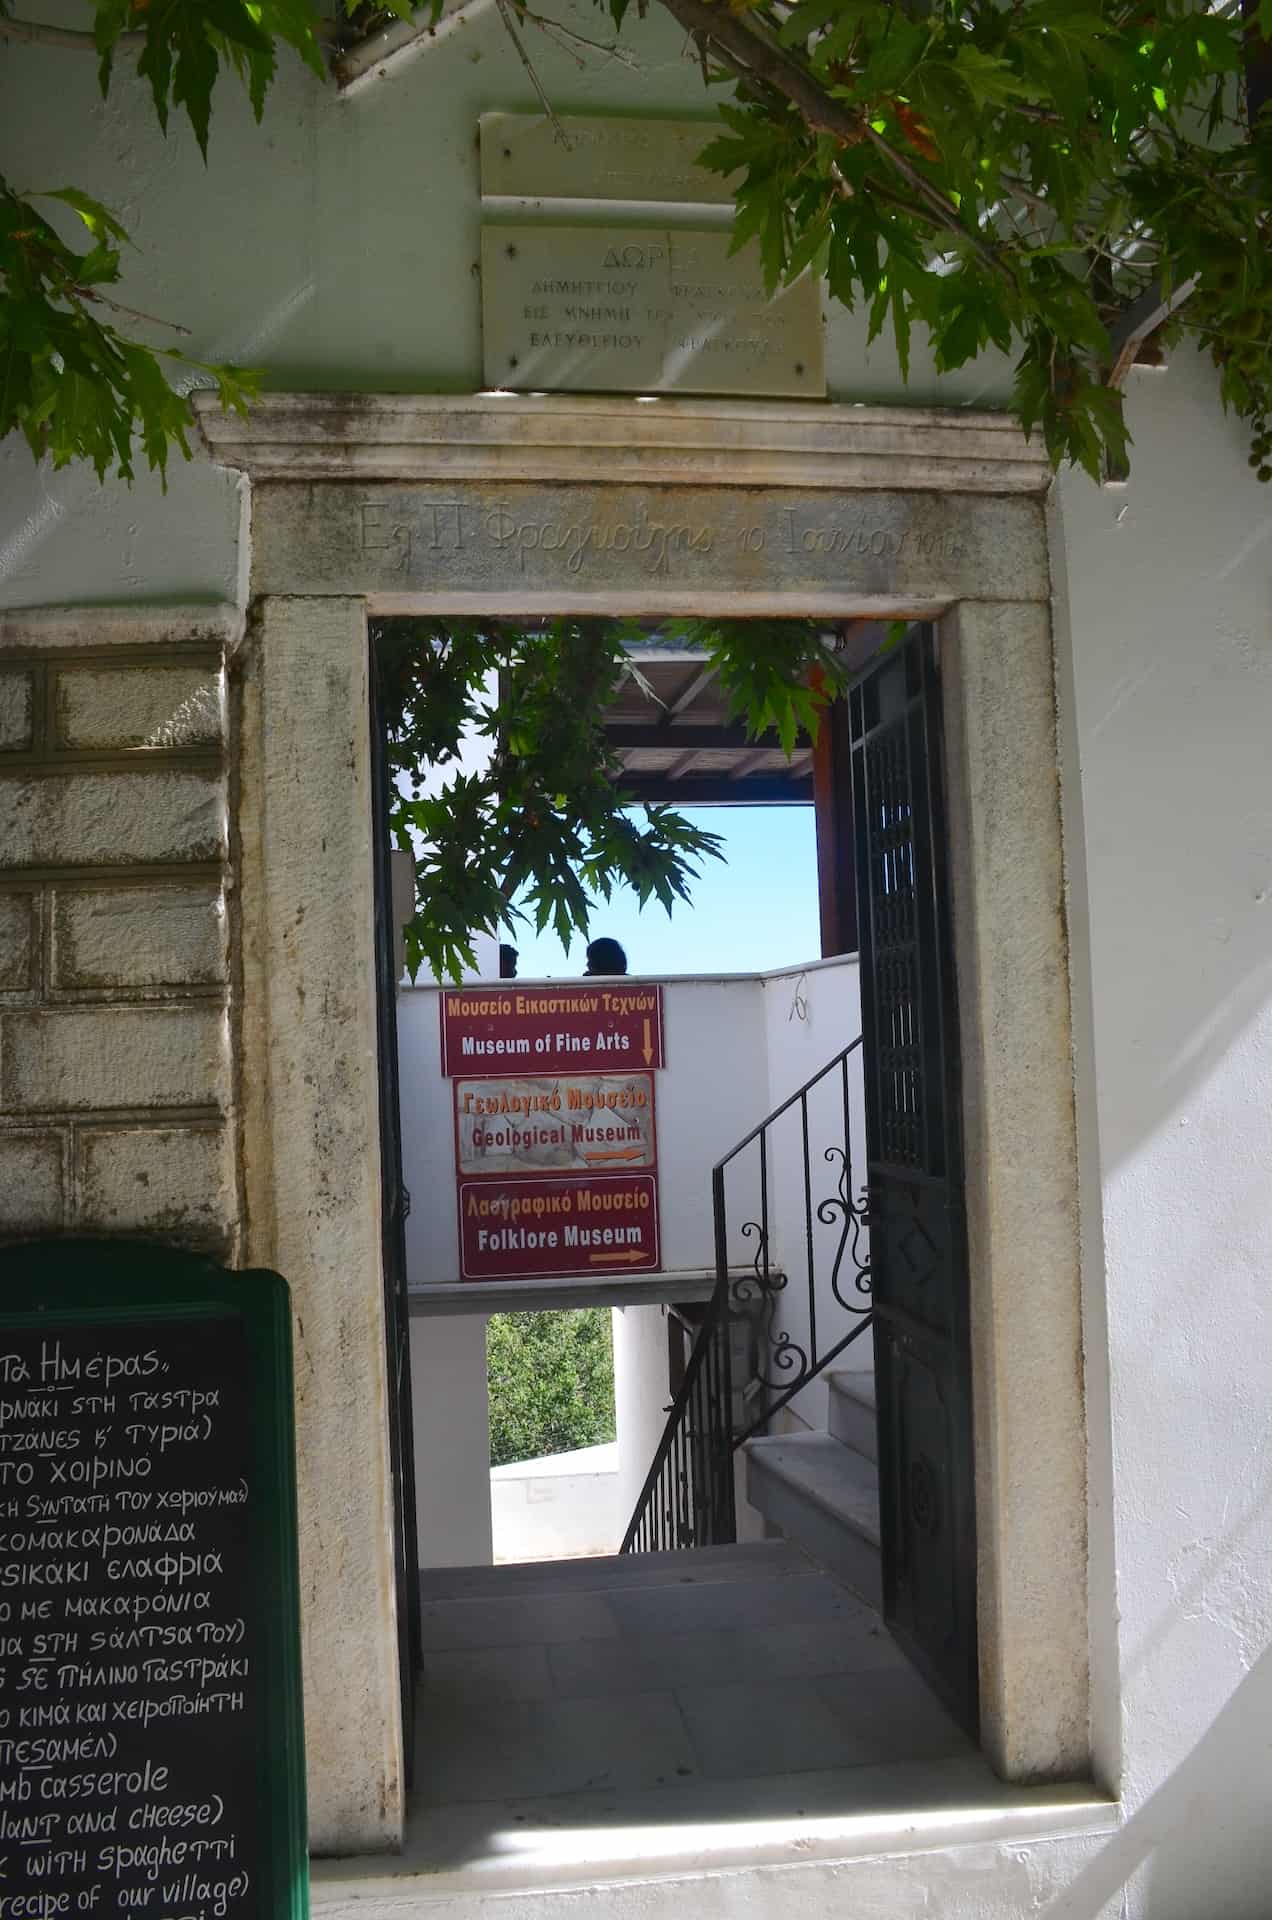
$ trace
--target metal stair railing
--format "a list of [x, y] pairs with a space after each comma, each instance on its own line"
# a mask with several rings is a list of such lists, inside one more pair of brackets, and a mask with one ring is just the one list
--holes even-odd
[[[727, 1543], [737, 1538], [733, 1454], [814, 1378], [868, 1330], [871, 1324], [868, 1218], [864, 1185], [854, 1197], [851, 1068], [861, 1065], [860, 1035], [761, 1121], [713, 1167], [712, 1186], [716, 1279], [713, 1291], [620, 1551], [646, 1552]], [[787, 1327], [774, 1330], [780, 1297], [789, 1285], [789, 1271], [772, 1258], [771, 1135], [787, 1115], [797, 1115], [802, 1156], [802, 1222], [808, 1305], [807, 1333], [797, 1341]], [[730, 1271], [725, 1172], [753, 1147], [758, 1161], [759, 1204], [756, 1216], [742, 1222], [741, 1237], [756, 1244], [750, 1268]], [[838, 1115], [843, 1137], [823, 1149], [823, 1161], [837, 1170], [834, 1192], [814, 1205], [809, 1096], [836, 1072], [839, 1077]], [[732, 1376], [734, 1329], [746, 1327], [765, 1356], [748, 1385], [748, 1398], [760, 1401], [758, 1412], [734, 1417]], [[816, 1223], [838, 1230], [823, 1308], [838, 1309], [836, 1336], [827, 1347], [820, 1341]]]

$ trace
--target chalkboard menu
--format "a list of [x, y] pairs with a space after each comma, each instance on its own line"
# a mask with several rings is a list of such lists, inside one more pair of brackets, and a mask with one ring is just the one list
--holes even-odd
[[63, 1241], [0, 1249], [0, 1916], [144, 1913], [151, 1920], [302, 1920], [308, 1911], [289, 1307], [285, 1281], [265, 1271], [230, 1274], [202, 1257], [139, 1246]]

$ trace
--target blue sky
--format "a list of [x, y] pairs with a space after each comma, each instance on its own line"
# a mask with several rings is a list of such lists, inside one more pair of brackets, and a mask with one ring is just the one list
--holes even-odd
[[[814, 818], [812, 805], [754, 807], [685, 807], [684, 814], [696, 825], [725, 837], [725, 860], [705, 862], [688, 904], [678, 903], [671, 919], [657, 902], [640, 911], [634, 894], [625, 890], [596, 908], [590, 936], [610, 935], [625, 946], [631, 973], [758, 971], [814, 960], [820, 956]], [[576, 938], [567, 954], [550, 931], [536, 937], [531, 927], [520, 927], [512, 937], [519, 951], [519, 977], [578, 977], [585, 967], [584, 942]]]

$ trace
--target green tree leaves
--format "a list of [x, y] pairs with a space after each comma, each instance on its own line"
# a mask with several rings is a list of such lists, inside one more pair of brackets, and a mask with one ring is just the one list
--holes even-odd
[[[192, 360], [171, 348], [146, 345], [125, 322], [151, 322], [101, 291], [119, 282], [126, 231], [109, 210], [77, 187], [61, 187], [39, 196], [0, 179], [0, 435], [20, 430], [37, 458], [49, 454], [57, 467], [83, 458], [102, 479], [111, 472], [131, 482], [138, 442], [149, 467], [164, 476], [172, 449], [189, 458], [190, 385], [212, 384], [226, 407], [242, 410], [259, 382], [244, 370]], [[137, 55], [139, 71], [148, 82], [159, 123], [167, 132], [172, 108], [185, 113], [206, 159], [213, 91], [225, 66], [245, 85], [258, 119], [275, 72], [277, 44], [292, 48], [320, 79], [326, 77], [320, 12], [307, 0], [95, 0], [93, 30], [103, 94], [108, 91], [121, 44]], [[94, 243], [82, 253], [66, 240], [33, 204], [40, 198], [57, 200], [75, 211]], [[175, 392], [167, 374], [179, 361], [197, 373]], [[384, 10], [411, 17], [410, 0], [384, 0]]]
[[737, 86], [739, 105], [724, 110], [727, 132], [704, 150], [704, 165], [740, 176], [737, 235], [758, 237], [771, 283], [822, 266], [835, 299], [868, 306], [871, 337], [890, 325], [904, 374], [916, 325], [927, 327], [938, 369], [956, 368], [991, 345], [1017, 355], [1016, 404], [1028, 431], [1039, 431], [1054, 462], [1077, 461], [1095, 475], [1126, 446], [1120, 404], [1106, 383], [1118, 320], [1140, 295], [1196, 284], [1174, 327], [1196, 333], [1221, 368], [1223, 400], [1250, 421], [1257, 470], [1268, 467], [1272, 402], [1272, 107], [1249, 128], [1241, 114], [1241, 72], [1272, 7], [1262, 0], [1257, 30], [1234, 3], [1201, 13], [1192, 0], [966, 0], [917, 8], [885, 0], [765, 0], [740, 8], [713, 0], [663, 0], [698, 41], [711, 77]]
[[[395, 788], [390, 800], [390, 832], [396, 844], [416, 852], [417, 914], [406, 930], [407, 965], [413, 977], [422, 965], [441, 979], [474, 964], [472, 936], [530, 920], [539, 931], [550, 924], [565, 946], [589, 925], [590, 895], [608, 899], [617, 885], [631, 886], [642, 904], [655, 899], [668, 911], [683, 898], [703, 859], [717, 856], [719, 841], [667, 806], [626, 811], [617, 762], [603, 735], [602, 714], [626, 666], [623, 630], [615, 622], [566, 618], [538, 623], [392, 620], [374, 629]], [[464, 766], [465, 737], [489, 744], [476, 771]], [[433, 770], [437, 783], [422, 784], [425, 769]]]
[[[1173, 327], [1194, 334], [1219, 366], [1222, 400], [1250, 423], [1254, 465], [1262, 477], [1272, 455], [1272, 105], [1243, 114], [1243, 72], [1265, 71], [1272, 56], [1272, 0], [1244, 16], [1238, 0], [1200, 11], [1195, 0], [945, 0], [929, 5], [853, 0], [660, 0], [698, 43], [710, 79], [737, 89], [705, 164], [740, 176], [735, 237], [757, 240], [771, 285], [806, 270], [825, 274], [833, 298], [867, 308], [872, 336], [890, 327], [904, 375], [916, 326], [927, 328], [938, 369], [956, 368], [991, 345], [1017, 356], [1016, 405], [1057, 464], [1070, 459], [1094, 472], [1125, 440], [1119, 407], [1106, 388], [1112, 338], [1127, 307], [1153, 289], [1193, 288]], [[119, 323], [136, 319], [101, 291], [119, 280], [123, 230], [106, 209], [72, 187], [55, 194], [84, 221], [92, 245], [77, 253], [34, 208], [30, 193], [3, 186], [0, 219], [0, 433], [19, 428], [34, 449], [131, 477], [134, 436], [161, 473], [171, 447], [188, 452], [189, 405], [162, 392], [170, 361]], [[228, 67], [261, 115], [282, 47], [324, 78], [324, 27], [314, 0], [92, 0], [103, 89], [124, 49], [137, 57], [161, 125], [183, 112], [206, 154], [215, 86]], [[252, 383], [219, 366], [205, 370], [228, 405], [243, 405]], [[385, 0], [384, 11], [411, 18], [411, 0]], [[628, 0], [597, 0], [621, 19]]]
[[[109, 315], [140, 319], [102, 291], [120, 279], [120, 250], [128, 235], [110, 211], [81, 190], [67, 186], [22, 198], [0, 177], [0, 433], [21, 430], [36, 458], [49, 454], [56, 468], [81, 458], [90, 462], [101, 479], [112, 469], [126, 480], [133, 477], [136, 439], [150, 468], [164, 474], [171, 447], [188, 456], [189, 401], [166, 380], [159, 355], [131, 339]], [[255, 386], [253, 377], [228, 367], [205, 365], [168, 349], [162, 358], [182, 362], [218, 389], [223, 405], [243, 411]], [[53, 200], [73, 209], [92, 243], [78, 252], [34, 205], [37, 200]]]
[[492, 1315], [487, 1326], [487, 1356], [490, 1414], [490, 1463], [492, 1467], [612, 1441], [615, 1437], [614, 1383], [610, 1310], [601, 1307], [575, 1310]]

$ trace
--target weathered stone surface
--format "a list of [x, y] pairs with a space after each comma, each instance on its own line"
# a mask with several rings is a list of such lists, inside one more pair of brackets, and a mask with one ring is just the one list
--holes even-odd
[[148, 772], [46, 774], [32, 779], [0, 778], [0, 864], [11, 868], [52, 865], [119, 865], [221, 858], [226, 848], [226, 810], [222, 782], [212, 773], [156, 769]]
[[35, 909], [36, 899], [33, 894], [0, 890], [0, 991], [24, 991], [34, 987], [37, 960]]
[[9, 1012], [0, 1016], [0, 1107], [11, 1113], [146, 1107], [201, 1107], [225, 1102], [227, 1074], [225, 1019], [219, 1007], [200, 1005], [181, 1009], [102, 1007]]
[[10, 751], [28, 748], [32, 742], [33, 690], [31, 673], [22, 671], [0, 672], [0, 751]]
[[341, 481], [356, 487], [377, 479], [445, 486], [465, 482], [494, 487], [514, 482], [594, 487], [598, 476], [645, 487], [783, 488], [844, 498], [859, 490], [1046, 497], [1053, 479], [1041, 441], [1029, 442], [1011, 415], [963, 409], [831, 405], [796, 408], [781, 402], [664, 398], [655, 406], [620, 395], [262, 394], [245, 418], [222, 410], [214, 395], [192, 396], [201, 433], [217, 463], [247, 471], [255, 482]]
[[1052, 645], [1047, 609], [970, 604], [959, 607], [943, 662], [950, 797], [950, 843], [963, 1075], [972, 1352], [976, 1436], [982, 1738], [992, 1762], [1008, 1778], [1076, 1777], [1088, 1763], [1086, 1444], [1083, 1394], [1075, 1120]]
[[282, 486], [266, 483], [254, 495], [254, 588], [272, 594], [403, 593], [429, 591], [530, 601], [536, 596], [602, 591], [611, 597], [709, 594], [799, 596], [813, 607], [938, 607], [973, 593], [981, 600], [1044, 600], [1049, 590], [1042, 508], [1029, 499], [866, 492], [844, 494], [614, 486], [335, 485]]
[[219, 984], [227, 978], [226, 915], [219, 885], [212, 882], [191, 885], [175, 884], [94, 889], [62, 888], [54, 894], [50, 984], [61, 989], [136, 988]]
[[57, 673], [54, 700], [54, 720], [57, 742], [64, 747], [110, 749], [164, 748], [218, 744], [223, 731], [221, 679], [218, 670], [195, 665], [153, 665], [112, 668], [68, 668]]
[[397, 1655], [393, 1499], [388, 1452], [386, 1354], [382, 1280], [379, 1112], [373, 933], [374, 871], [365, 607], [353, 599], [267, 603], [246, 664], [243, 721], [243, 1133], [248, 1229], [246, 1264], [275, 1267], [289, 1278], [296, 1326], [296, 1409], [310, 1842], [317, 1852], [393, 1849], [401, 1833], [404, 1792]]
[[59, 1132], [0, 1131], [0, 1232], [55, 1230], [64, 1225], [64, 1161], [63, 1138]]
[[159, 1234], [195, 1246], [224, 1245], [232, 1220], [233, 1205], [225, 1140], [221, 1129], [139, 1128], [80, 1131], [79, 1141], [77, 1226], [111, 1232], [134, 1231]]
[[8, 649], [54, 653], [121, 646], [160, 645], [225, 647], [235, 645], [243, 628], [243, 614], [233, 605], [220, 603], [204, 605], [178, 604], [83, 606], [0, 609], [0, 656]]

